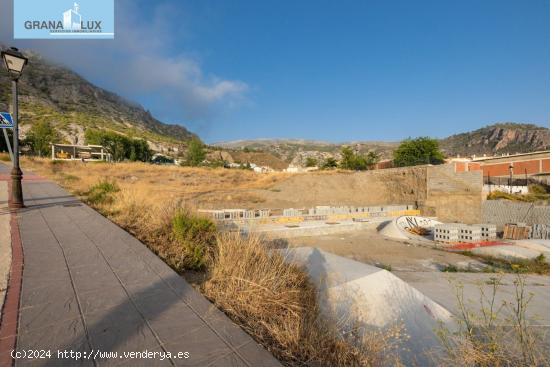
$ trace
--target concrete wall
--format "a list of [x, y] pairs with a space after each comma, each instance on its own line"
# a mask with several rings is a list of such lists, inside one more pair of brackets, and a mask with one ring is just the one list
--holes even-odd
[[442, 165], [438, 166], [432, 166], [427, 168], [427, 190], [426, 199], [421, 208], [424, 215], [429, 215], [436, 216], [441, 222], [460, 222], [470, 224], [481, 222], [481, 210], [483, 179], [481, 171], [455, 173], [454, 165]]
[[550, 206], [538, 206], [528, 203], [515, 202], [504, 200], [488, 200], [483, 202], [482, 209], [482, 218], [484, 222], [496, 224], [500, 227], [507, 223], [514, 223], [521, 222], [529, 224], [527, 225], [540, 224], [550, 225]]
[[340, 206], [360, 206], [414, 204], [424, 201], [426, 197], [426, 167], [412, 167], [410, 168], [395, 168], [383, 170], [377, 170], [362, 172], [314, 172], [295, 175], [275, 185], [268, 191], [258, 192], [264, 200], [258, 206], [273, 208], [307, 208], [321, 205]]
[[443, 221], [477, 223], [481, 222], [481, 205], [483, 180], [481, 171], [471, 172], [455, 173], [453, 164], [439, 166], [421, 166], [359, 172], [320, 172], [297, 175], [275, 185], [271, 191], [262, 193], [265, 200], [258, 204], [264, 207], [283, 208], [305, 208], [320, 205], [341, 206], [345, 205], [360, 206], [414, 204], [418, 205], [424, 215], [438, 217]]

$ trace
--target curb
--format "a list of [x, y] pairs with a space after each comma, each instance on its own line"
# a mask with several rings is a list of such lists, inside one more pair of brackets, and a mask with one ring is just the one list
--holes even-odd
[[[20, 297], [22, 282], [23, 260], [23, 253], [16, 211], [11, 211], [10, 218], [11, 235], [12, 257], [10, 272], [6, 296], [0, 319], [0, 367], [9, 367], [13, 366], [14, 361], [11, 356], [11, 352], [16, 348]], [[11, 183], [8, 183], [8, 192], [11, 193]]]

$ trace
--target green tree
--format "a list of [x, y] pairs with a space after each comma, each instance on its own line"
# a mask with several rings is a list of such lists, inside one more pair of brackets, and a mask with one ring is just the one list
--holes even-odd
[[426, 164], [440, 164], [444, 162], [444, 155], [440, 150], [437, 140], [427, 137], [421, 137], [414, 139], [405, 139], [394, 152], [393, 155], [394, 165], [398, 167], [419, 165]]
[[321, 168], [322, 169], [330, 169], [335, 168], [339, 165], [338, 164], [335, 158], [331, 157], [327, 157], [325, 161], [322, 163]]
[[201, 164], [204, 160], [206, 156], [206, 152], [205, 152], [203, 143], [197, 138], [192, 138], [189, 142], [187, 150], [187, 164], [191, 166], [197, 166]]
[[132, 161], [141, 161], [146, 162], [150, 161], [152, 154], [147, 142], [145, 139], [138, 139], [132, 138], [110, 131], [97, 130], [93, 129], [88, 129], [85, 133], [85, 139], [87, 144], [101, 145], [110, 153], [114, 161], [121, 161], [126, 159]]
[[341, 151], [342, 159], [340, 163], [340, 167], [344, 169], [353, 170], [362, 170], [373, 169], [379, 159], [378, 155], [374, 152], [370, 151], [366, 156], [354, 152], [351, 147], [343, 147]]
[[305, 166], [308, 167], [316, 167], [318, 163], [317, 159], [313, 157], [307, 157], [306, 159]]
[[33, 124], [22, 144], [29, 146], [32, 152], [40, 156], [46, 156], [50, 153], [51, 149], [51, 143], [58, 143], [60, 140], [60, 136], [55, 128], [48, 122], [44, 121]]
[[366, 156], [366, 161], [368, 169], [374, 169], [379, 161], [380, 159], [379, 155], [375, 152], [373, 151], [369, 151]]
[[[5, 140], [4, 134], [0, 131], [0, 152], [9, 152], [8, 147]], [[8, 138], [10, 146], [10, 147], [13, 146], [13, 137], [12, 130], [10, 129], [6, 129], [7, 135], [8, 133]]]

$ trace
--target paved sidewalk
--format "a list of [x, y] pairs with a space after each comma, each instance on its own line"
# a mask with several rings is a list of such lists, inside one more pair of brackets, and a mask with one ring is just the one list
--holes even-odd
[[10, 215], [7, 208], [8, 192], [8, 183], [5, 181], [0, 181], [0, 310], [2, 309], [7, 288], [11, 264], [11, 244], [10, 221]]
[[[24, 267], [16, 350], [52, 350], [52, 359], [32, 360], [17, 359], [16, 366], [119, 366], [280, 366], [279, 362], [218, 310], [139, 241], [50, 181], [28, 180], [23, 186], [27, 208], [19, 212], [18, 219], [24, 255]], [[153, 359], [58, 359], [57, 350], [87, 353], [106, 352], [152, 352], [189, 353], [189, 358]], [[0, 175], [5, 167], [0, 164]]]

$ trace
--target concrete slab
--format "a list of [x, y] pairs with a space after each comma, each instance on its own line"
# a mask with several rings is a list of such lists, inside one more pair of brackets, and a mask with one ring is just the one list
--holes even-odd
[[425, 365], [430, 363], [423, 351], [432, 349], [440, 344], [435, 332], [441, 323], [452, 329], [455, 327], [451, 313], [446, 309], [388, 271], [325, 252], [315, 248], [303, 247], [285, 250], [289, 261], [305, 266], [312, 280], [319, 290], [319, 295], [322, 309], [325, 314], [334, 317], [338, 320], [346, 320], [349, 327], [359, 325], [367, 328], [384, 329], [400, 324], [405, 328], [405, 332], [410, 338], [402, 341], [404, 346], [400, 351], [403, 360], [408, 365], [420, 364]]
[[[511, 245], [499, 245], [495, 246], [491, 246], [481, 247], [475, 248], [471, 250], [474, 254], [486, 255], [491, 256], [498, 258], [519, 259], [534, 259], [542, 253], [540, 250], [533, 249], [533, 246], [525, 247], [527, 246]], [[546, 257], [546, 261], [550, 261], [550, 257]]]
[[[490, 294], [492, 278], [501, 277], [501, 284], [498, 291], [495, 304], [501, 305], [503, 301], [513, 301], [515, 296], [515, 284], [516, 276], [512, 274], [468, 273], [451, 273], [417, 272], [405, 272], [395, 271], [394, 274], [449, 310], [454, 314], [458, 314], [458, 302], [456, 296], [457, 286], [462, 286], [464, 291], [464, 298], [471, 309], [476, 312], [480, 312], [480, 290], [484, 290], [485, 294]], [[550, 333], [550, 314], [547, 309], [550, 302], [550, 276], [538, 275], [525, 275], [526, 285], [526, 294], [534, 294], [527, 308], [527, 314], [532, 324], [549, 327]]]

